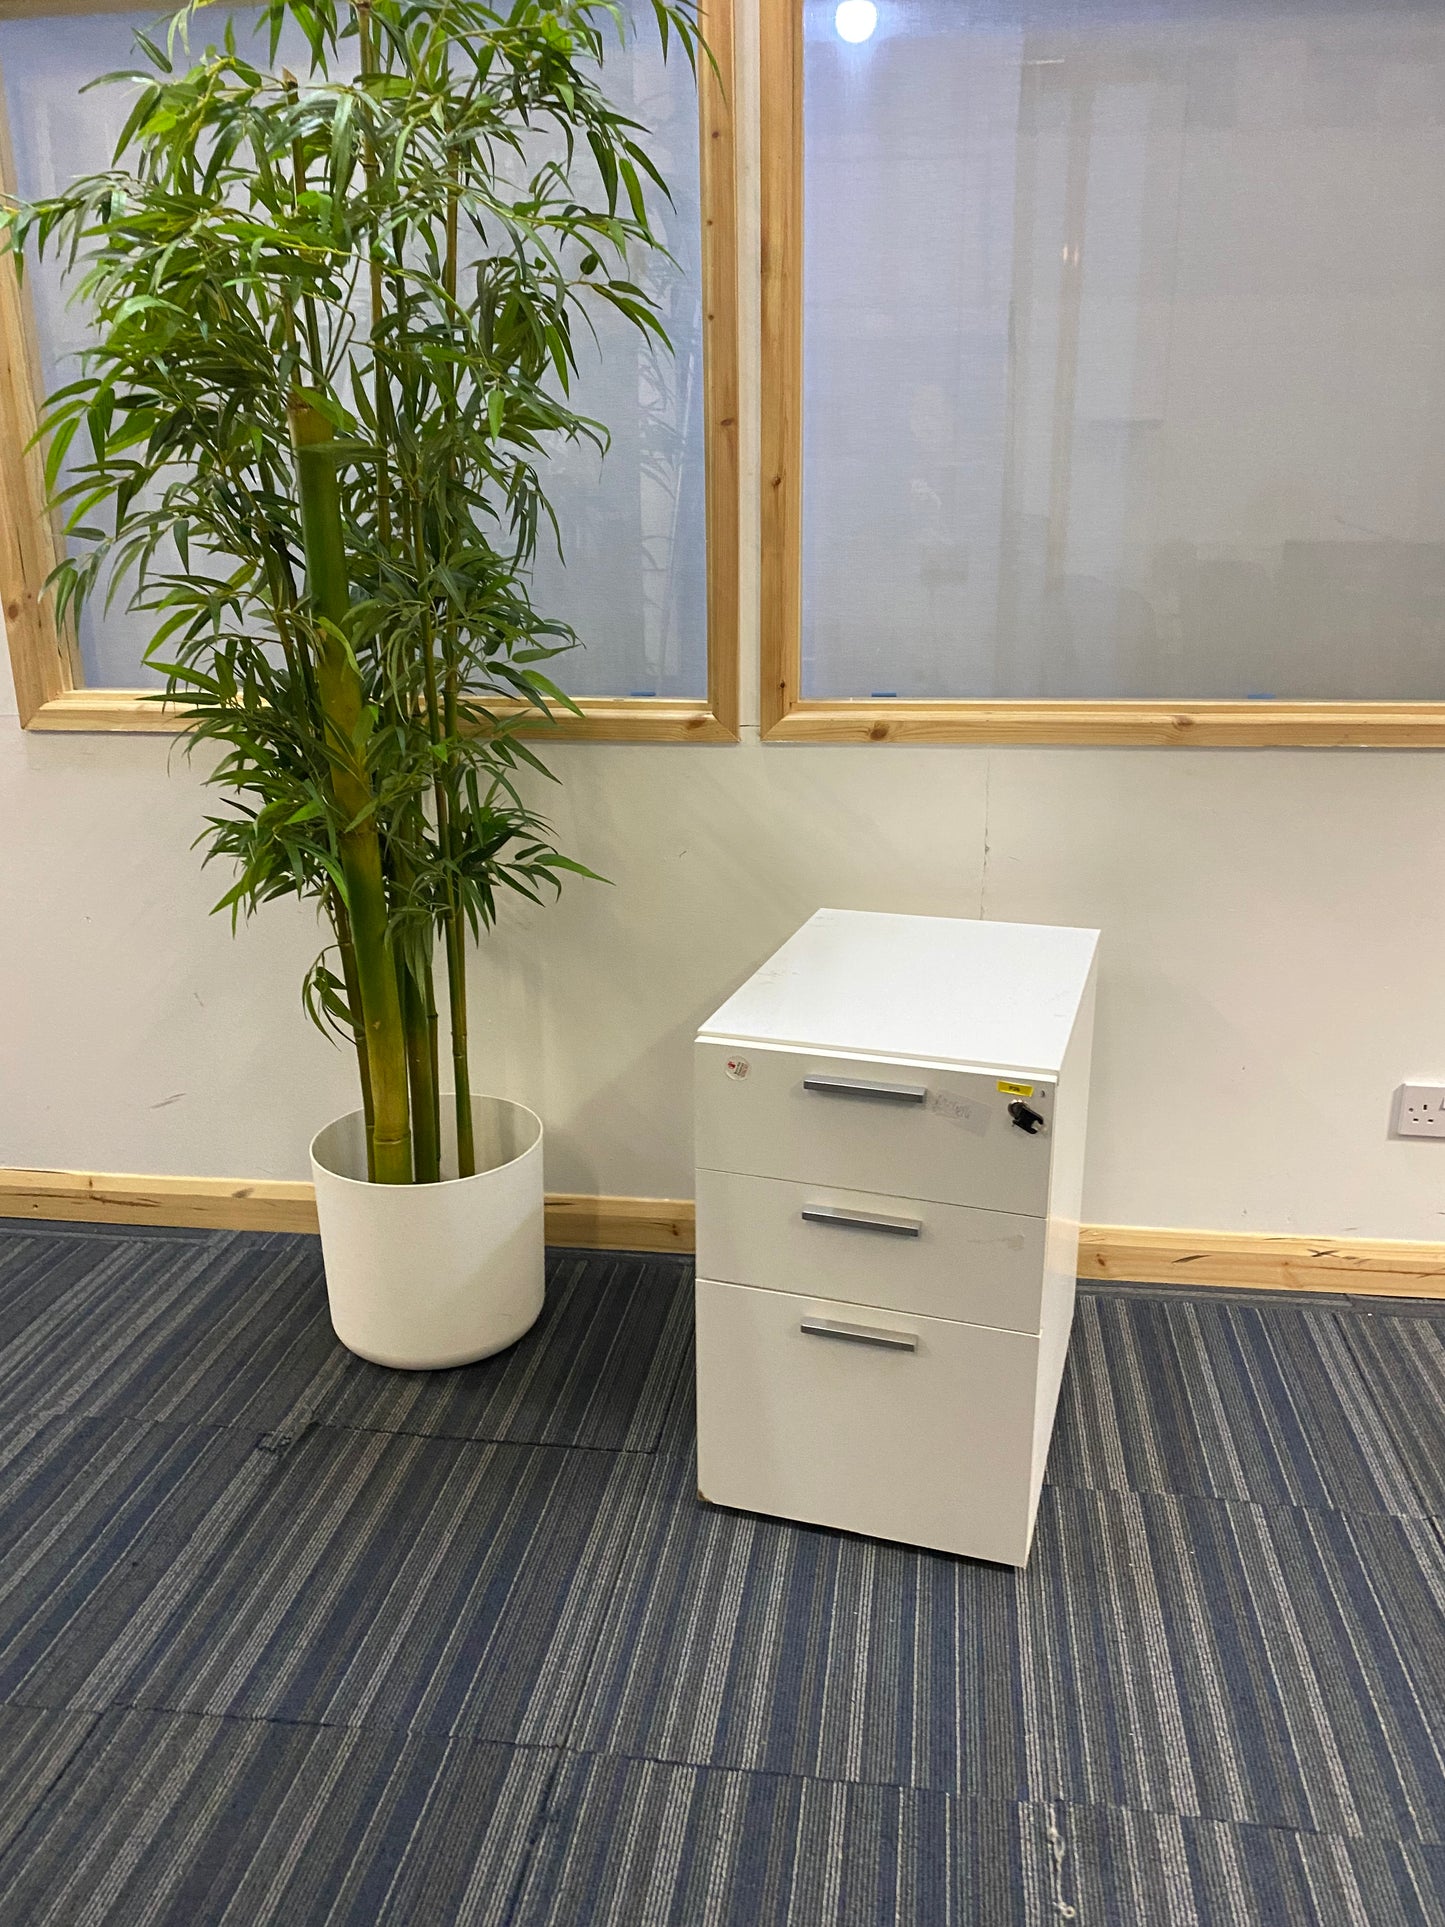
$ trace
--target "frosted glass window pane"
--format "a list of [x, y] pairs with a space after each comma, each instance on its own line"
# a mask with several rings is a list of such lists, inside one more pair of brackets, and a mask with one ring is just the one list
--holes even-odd
[[[649, 149], [673, 189], [674, 207], [656, 204], [657, 224], [675, 261], [645, 268], [665, 308], [676, 355], [659, 352], [611, 314], [596, 315], [596, 341], [581, 327], [575, 405], [608, 425], [613, 439], [605, 461], [585, 450], [567, 450], [551, 462], [549, 481], [562, 534], [565, 568], [550, 549], [539, 556], [534, 586], [538, 607], [573, 624], [583, 645], [553, 665], [555, 678], [575, 694], [701, 698], [706, 695], [706, 572], [697, 104], [691, 74], [679, 50], [664, 64], [649, 17], [642, 17], [626, 52], [609, 51], [605, 85], [619, 104], [652, 131]], [[135, 27], [154, 28], [157, 12], [0, 21], [0, 62], [20, 194], [32, 197], [56, 192], [77, 176], [107, 167], [133, 95], [124, 85], [79, 92], [100, 73], [143, 65], [132, 44]], [[148, 622], [125, 611], [122, 598], [108, 610], [96, 604], [84, 612], [80, 640], [85, 683], [94, 687], [141, 687], [161, 680], [142, 666]], [[74, 377], [76, 352], [90, 336], [84, 311], [68, 304], [58, 267], [52, 259], [29, 272], [46, 389]], [[217, 7], [199, 16], [191, 37], [197, 49], [219, 38], [224, 13]], [[296, 50], [284, 47], [280, 59], [302, 69]]]
[[633, 276], [659, 300], [673, 353], [651, 346], [616, 314], [594, 312], [596, 343], [583, 331], [576, 336], [582, 376], [573, 389], [573, 406], [607, 425], [612, 438], [605, 459], [583, 446], [565, 450], [551, 462], [548, 484], [561, 528], [565, 567], [543, 543], [534, 577], [534, 598], [541, 607], [571, 623], [585, 647], [557, 659], [555, 678], [573, 694], [698, 699], [707, 695], [704, 413], [698, 108], [692, 74], [675, 44], [664, 63], [648, 8], [638, 8], [636, 31], [625, 55], [608, 54], [604, 82], [618, 106], [650, 130], [647, 148], [672, 190], [673, 206], [650, 194], [650, 212], [673, 260], [636, 261]]
[[833, 3], [805, 5], [804, 694], [809, 697], [1445, 699], [1445, 20], [1437, 6], [1051, 0], [964, 6], [957, 0], [878, 0], [877, 31], [859, 45], [838, 36]]
[[[76, 177], [108, 168], [135, 91], [121, 84], [79, 92], [99, 74], [142, 66], [132, 41], [135, 28], [154, 29], [158, 11], [153, 7], [133, 14], [61, 19], [33, 18], [0, 22], [0, 61], [19, 195], [32, 199], [60, 192]], [[79, 637], [84, 684], [96, 687], [157, 686], [163, 679], [143, 667], [142, 658], [153, 622], [127, 612], [122, 594], [108, 611], [97, 602], [82, 612]], [[47, 392], [78, 376], [77, 353], [92, 337], [83, 309], [70, 303], [55, 255], [38, 264], [31, 254], [26, 273], [36, 320], [43, 388]]]

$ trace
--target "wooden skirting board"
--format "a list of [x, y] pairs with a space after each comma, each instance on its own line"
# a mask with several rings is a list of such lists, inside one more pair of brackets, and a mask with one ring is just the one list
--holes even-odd
[[[317, 1226], [313, 1187], [310, 1182], [116, 1174], [0, 1167], [0, 1217], [147, 1225], [315, 1233]], [[693, 1201], [553, 1193], [547, 1200], [546, 1235], [550, 1243], [604, 1249], [691, 1252], [694, 1240]]]
[[[1123, 1282], [1445, 1298], [1445, 1244], [1097, 1225], [1083, 1227], [1079, 1259], [1080, 1277]], [[304, 1182], [110, 1174], [0, 1167], [0, 1217], [104, 1223], [305, 1232], [317, 1229], [312, 1186]], [[689, 1253], [694, 1246], [694, 1207], [691, 1200], [553, 1193], [547, 1200], [547, 1236], [550, 1243], [585, 1248]]]
[[91, 1173], [61, 1170], [0, 1168], [0, 1215], [19, 1218], [106, 1223], [315, 1233], [317, 1226], [313, 1187], [309, 1182], [231, 1181], [214, 1178]]
[[1080, 1238], [1079, 1277], [1149, 1284], [1210, 1285], [1253, 1289], [1445, 1298], [1445, 1244], [1397, 1240], [1373, 1240], [1123, 1226], [1084, 1226]]

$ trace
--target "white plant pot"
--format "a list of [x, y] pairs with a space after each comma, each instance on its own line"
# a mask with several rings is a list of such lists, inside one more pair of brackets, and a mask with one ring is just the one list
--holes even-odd
[[535, 1113], [506, 1099], [472, 1096], [477, 1173], [463, 1179], [456, 1175], [455, 1115], [451, 1097], [443, 1098], [442, 1182], [418, 1185], [377, 1184], [367, 1180], [363, 1113], [355, 1110], [325, 1126], [311, 1142], [311, 1159], [331, 1319], [338, 1338], [352, 1352], [383, 1366], [413, 1370], [443, 1369], [478, 1360], [512, 1345], [534, 1324], [544, 1301], [543, 1126]]

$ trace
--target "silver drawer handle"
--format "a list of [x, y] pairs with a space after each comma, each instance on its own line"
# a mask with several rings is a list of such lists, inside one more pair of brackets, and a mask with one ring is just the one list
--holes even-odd
[[919, 1340], [916, 1334], [889, 1328], [882, 1328], [852, 1324], [823, 1318], [806, 1318], [801, 1321], [800, 1329], [803, 1334], [835, 1339], [889, 1349], [916, 1352]]
[[894, 1084], [864, 1079], [816, 1074], [804, 1076], [803, 1087], [806, 1091], [829, 1095], [911, 1105], [925, 1103], [928, 1094], [925, 1085]]
[[920, 1238], [922, 1229], [921, 1221], [907, 1218], [868, 1214], [840, 1207], [821, 1205], [806, 1205], [801, 1209], [802, 1220], [812, 1223], [828, 1224], [908, 1238]]

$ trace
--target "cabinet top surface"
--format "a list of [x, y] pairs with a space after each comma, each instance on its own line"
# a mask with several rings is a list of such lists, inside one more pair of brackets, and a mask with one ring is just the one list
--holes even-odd
[[823, 909], [802, 926], [699, 1030], [699, 1041], [734, 1041], [948, 1063], [1058, 1071], [1097, 950], [1097, 930]]

